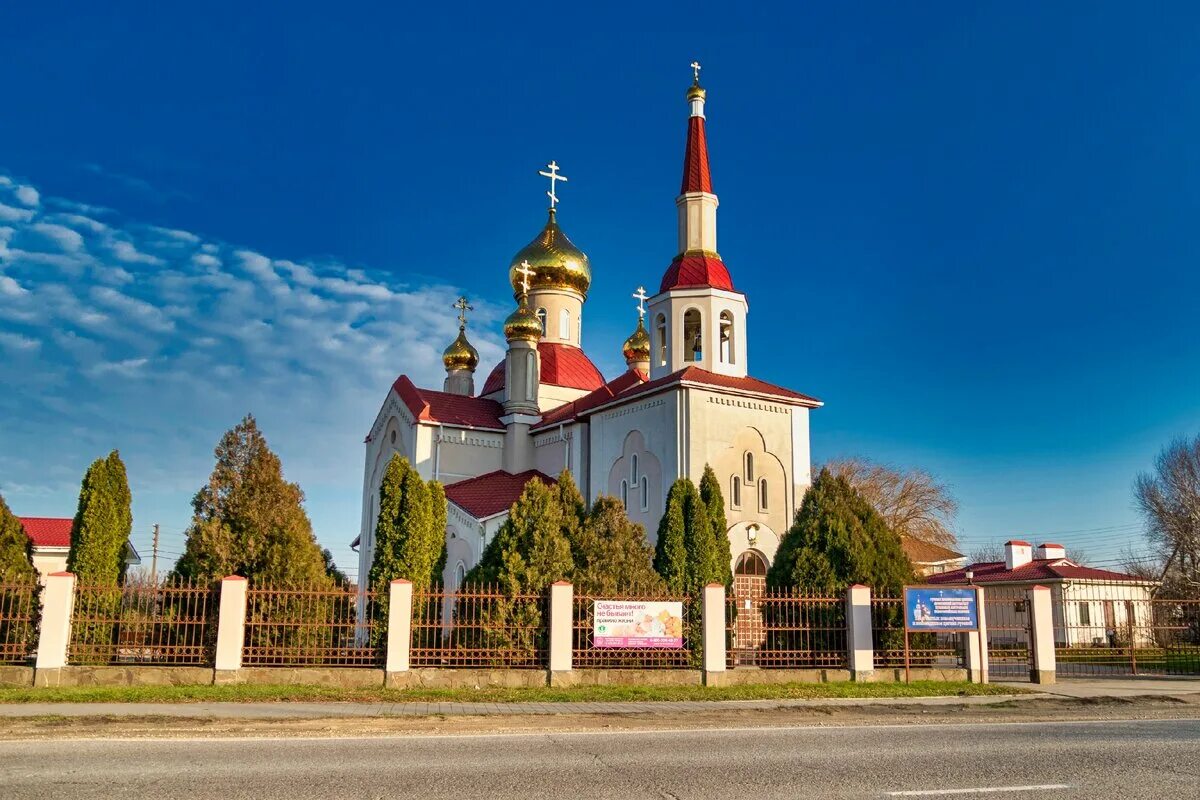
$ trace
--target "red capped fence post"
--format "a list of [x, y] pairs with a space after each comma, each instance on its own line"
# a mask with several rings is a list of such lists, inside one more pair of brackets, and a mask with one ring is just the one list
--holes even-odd
[[242, 665], [243, 651], [245, 640], [245, 629], [248, 583], [246, 578], [239, 576], [227, 576], [221, 580], [217, 639], [214, 666], [214, 683], [235, 682]]
[[552, 683], [556, 674], [570, 673], [573, 668], [573, 585], [567, 581], [557, 581], [550, 588], [549, 633], [549, 667]]
[[977, 604], [978, 630], [963, 634], [966, 641], [966, 655], [967, 677], [970, 682], [977, 683], [988, 683], [988, 655], [987, 618], [984, 587], [977, 585], [973, 587], [976, 593]]
[[846, 603], [847, 647], [847, 660], [852, 679], [856, 681], [870, 680], [874, 671], [874, 651], [871, 609], [871, 589], [865, 585], [855, 584], [847, 588]]
[[1029, 647], [1031, 660], [1030, 671], [1030, 678], [1033, 683], [1050, 684], [1056, 682], [1056, 660], [1053, 613], [1051, 598], [1051, 591], [1048, 587], [1037, 585], [1027, 589], [1027, 606], [1029, 614]]
[[43, 593], [35, 676], [35, 686], [53, 686], [58, 684], [61, 669], [66, 666], [70, 639], [76, 580], [75, 575], [69, 572], [56, 572], [47, 576]]
[[385, 679], [396, 673], [407, 673], [410, 668], [410, 654], [412, 630], [413, 596], [413, 587], [411, 581], [403, 578], [390, 581], [389, 588], [388, 623], [386, 644]]
[[701, 613], [704, 679], [706, 685], [716, 684], [727, 667], [726, 634], [726, 605], [724, 584], [710, 583], [704, 587]]

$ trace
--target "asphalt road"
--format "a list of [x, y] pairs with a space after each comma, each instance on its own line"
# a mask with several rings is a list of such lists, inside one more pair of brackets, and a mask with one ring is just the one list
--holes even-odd
[[241, 798], [301, 800], [312, 798], [629, 798], [756, 798], [1000, 797], [1023, 798], [1188, 798], [1200, 796], [1200, 720], [1074, 722], [762, 729], [344, 739], [69, 740], [0, 742], [0, 798]]

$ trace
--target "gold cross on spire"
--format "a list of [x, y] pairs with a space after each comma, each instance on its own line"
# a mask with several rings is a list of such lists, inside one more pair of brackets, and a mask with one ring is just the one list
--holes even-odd
[[469, 305], [467, 298], [464, 296], [460, 296], [452, 307], [459, 311], [458, 316], [460, 324], [460, 329], [465, 329], [467, 322], [466, 312], [473, 311], [473, 306]]
[[516, 272], [522, 276], [521, 284], [522, 288], [522, 294], [527, 296], [530, 287], [529, 278], [537, 273], [531, 266], [527, 260], [523, 260]]
[[638, 304], [639, 320], [643, 320], [645, 315], [646, 310], [644, 304], [645, 301], [648, 297], [643, 286], [639, 286], [636, 292], [631, 296], [639, 301]]
[[694, 84], [699, 86], [699, 76], [701, 68], [701, 64], [697, 61], [693, 61], [690, 65], [694, 72]]
[[558, 201], [555, 189], [557, 181], [567, 182], [568, 178], [558, 174], [558, 165], [552, 160], [547, 166], [548, 171], [539, 171], [539, 175], [550, 179], [551, 189], [546, 193], [550, 199], [550, 206], [553, 211]]

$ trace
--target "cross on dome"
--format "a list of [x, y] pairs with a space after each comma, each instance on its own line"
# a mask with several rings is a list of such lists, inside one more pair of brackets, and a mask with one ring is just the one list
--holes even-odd
[[697, 61], [693, 61], [690, 65], [694, 72], [694, 82], [697, 86], [699, 83], [699, 76], [701, 68], [701, 64]]
[[646, 309], [644, 305], [645, 300], [647, 300], [649, 296], [647, 295], [643, 286], [639, 286], [636, 292], [631, 296], [639, 301], [637, 306], [640, 320], [644, 319]]
[[468, 300], [465, 296], [460, 296], [452, 307], [459, 311], [458, 316], [460, 324], [460, 329], [465, 329], [467, 322], [466, 312], [473, 311], [473, 306], [469, 305]]
[[546, 193], [550, 199], [550, 206], [553, 211], [558, 201], [556, 193], [556, 181], [568, 182], [568, 178], [558, 174], [559, 167], [553, 159], [547, 166], [548, 171], [539, 171], [539, 175], [550, 179], [551, 189]]
[[530, 276], [537, 274], [527, 260], [523, 260], [516, 272], [522, 276], [521, 283], [523, 294], [527, 295], [530, 285], [529, 280]]

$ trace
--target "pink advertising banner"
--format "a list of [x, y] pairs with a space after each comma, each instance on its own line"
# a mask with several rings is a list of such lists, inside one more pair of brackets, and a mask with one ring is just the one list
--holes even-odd
[[593, 604], [593, 646], [599, 648], [683, 648], [683, 602], [673, 601], [618, 601], [596, 600]]

